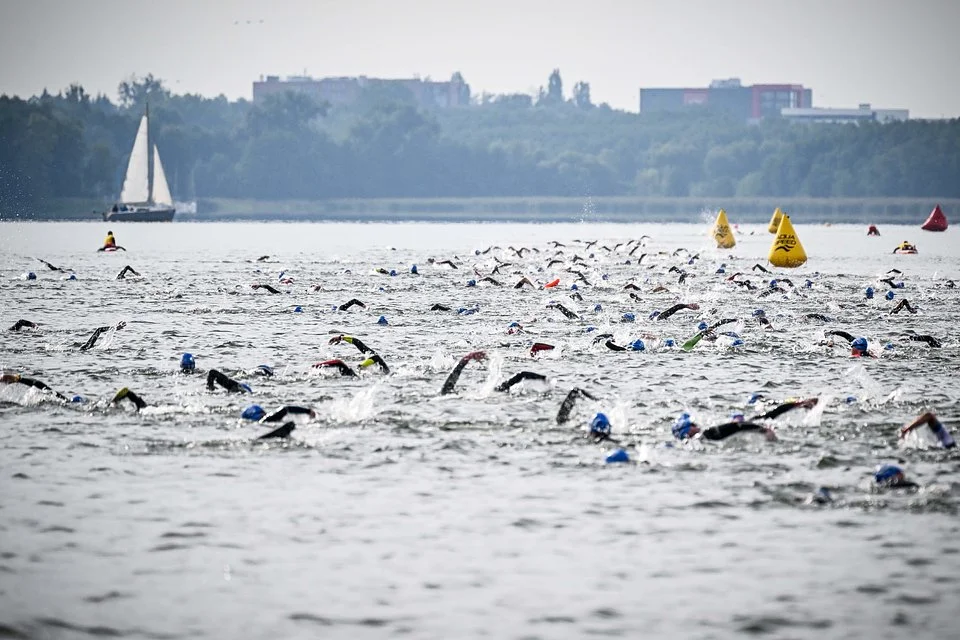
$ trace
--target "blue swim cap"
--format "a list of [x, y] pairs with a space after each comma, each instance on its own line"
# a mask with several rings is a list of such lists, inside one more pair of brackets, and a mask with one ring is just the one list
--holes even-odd
[[764, 398], [764, 395], [760, 393], [753, 393], [748, 400], [748, 404], [754, 404], [760, 399]]
[[669, 338], [664, 341], [664, 346], [667, 347], [675, 347], [676, 343], [674, 339], [670, 338]]
[[71, 403], [85, 403], [86, 400], [80, 395], [76, 395], [71, 398]]
[[753, 317], [765, 317], [765, 311], [762, 309], [757, 309], [752, 313]]
[[609, 277], [608, 274], [602, 274], [601, 279], [604, 280], [608, 280]]
[[626, 463], [630, 461], [629, 456], [625, 450], [621, 448], [616, 450], [605, 458], [605, 463]]
[[745, 344], [743, 340], [739, 338], [737, 338], [731, 343], [731, 347], [743, 346]]
[[642, 339], [637, 339], [630, 344], [630, 348], [635, 351], [645, 351], [645, 345]]
[[77, 280], [77, 279], [76, 275], [71, 273], [66, 279], [67, 280]]
[[392, 269], [391, 268], [389, 275], [392, 276], [397, 276], [397, 274], [396, 270]]
[[899, 282], [895, 284], [895, 288], [904, 288], [905, 286], [903, 282]]
[[600, 412], [595, 415], [590, 424], [590, 433], [598, 435], [610, 435], [612, 428], [608, 418], [604, 413]]
[[693, 425], [693, 423], [688, 412], [683, 412], [672, 427], [672, 434], [678, 439], [685, 439], [689, 437], [689, 432]]
[[596, 330], [596, 327], [594, 326], [588, 326], [584, 328], [584, 332], [588, 332], [586, 333], [592, 332]]
[[302, 307], [299, 305], [297, 305], [293, 310], [293, 312], [297, 313], [301, 313], [302, 311]]
[[865, 337], [859, 337], [851, 342], [851, 348], [857, 350], [861, 352], [866, 352], [868, 347], [867, 341]]
[[418, 274], [418, 268], [416, 264], [415, 264], [411, 266], [410, 273], [414, 274]]
[[578, 287], [576, 283], [575, 283], [571, 285], [571, 290], [578, 290]]
[[603, 311], [602, 306], [602, 305], [598, 303], [597, 303], [594, 308], [594, 312], [598, 313]]
[[805, 282], [804, 287], [807, 288], [812, 288], [813, 282], [812, 280], [807, 279]]
[[745, 419], [745, 415], [741, 412], [734, 412], [731, 417], [732, 420], [736, 422], [743, 422]]
[[891, 300], [894, 299], [895, 295], [893, 291], [891, 290], [886, 293], [885, 297], [887, 300]]
[[717, 269], [715, 273], [718, 274], [723, 274], [725, 273], [725, 269], [721, 266], [721, 267]]
[[894, 350], [894, 348], [895, 348], [893, 343], [888, 343], [884, 345], [884, 350]]
[[769, 283], [769, 287], [772, 288], [776, 288], [778, 284], [778, 281], [775, 279], [771, 279]]
[[690, 258], [687, 264], [690, 265], [694, 264], [694, 258]]
[[653, 310], [649, 315], [649, 319], [655, 319], [659, 314], [660, 313], [659, 310]]
[[256, 369], [264, 375], [268, 376], [273, 376], [274, 372], [273, 368], [268, 365], [264, 364], [259, 364]]
[[874, 475], [875, 483], [882, 485], [891, 485], [896, 484], [903, 480], [904, 476], [902, 469], [895, 465], [886, 464], [878, 466]]
[[702, 321], [698, 324], [697, 328], [700, 332], [701, 331], [707, 330], [709, 325], [704, 321]]
[[26, 273], [26, 279], [29, 280], [36, 280], [37, 278], [36, 274], [35, 273], [31, 271]]
[[844, 401], [848, 404], [856, 403], [858, 399], [854, 396], [848, 396]]
[[508, 328], [514, 328], [521, 327], [520, 323], [516, 321], [512, 321], [508, 326]]
[[476, 280], [472, 279], [471, 279], [467, 281], [466, 286], [468, 287], [472, 287], [476, 286]]
[[873, 288], [868, 286], [865, 291], [866, 298], [871, 300], [874, 296], [874, 290]]
[[238, 387], [247, 393], [252, 393], [252, 389], [248, 384], [244, 383], [240, 383]]
[[471, 308], [467, 308], [461, 307], [457, 312], [458, 314], [465, 315], [471, 315], [479, 311], [479, 307]]
[[254, 404], [244, 409], [241, 415], [242, 419], [257, 421], [264, 417], [266, 414], [265, 410], [260, 405]]
[[622, 317], [621, 321], [624, 322], [634, 322], [635, 320], [635, 316], [632, 312], [627, 312], [622, 315]]
[[281, 279], [282, 279], [286, 272], [284, 270], [280, 272], [278, 276], [278, 280]]
[[191, 371], [195, 370], [196, 366], [195, 360], [193, 355], [189, 353], [184, 353], [181, 358], [180, 364], [181, 370], [187, 371]]
[[378, 320], [377, 323], [379, 325], [387, 325], [388, 323], [387, 318], [386, 320], [385, 316], [381, 315]]

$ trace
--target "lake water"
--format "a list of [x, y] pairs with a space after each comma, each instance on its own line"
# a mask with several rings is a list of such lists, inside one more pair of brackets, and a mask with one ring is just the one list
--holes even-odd
[[[863, 226], [795, 226], [810, 258], [802, 268], [760, 274], [772, 239], [764, 227], [741, 225], [733, 251], [712, 249], [706, 225], [522, 224], [113, 224], [122, 252], [97, 253], [108, 226], [102, 223], [0, 223], [0, 367], [32, 377], [86, 403], [61, 403], [47, 393], [13, 384], [0, 387], [0, 637], [297, 638], [574, 638], [591, 637], [953, 638], [960, 599], [959, 456], [918, 438], [900, 444], [896, 429], [929, 407], [955, 432], [960, 426], [957, 332], [960, 293], [944, 284], [960, 277], [960, 245], [955, 234], [883, 225], [881, 238], [867, 238]], [[718, 443], [676, 443], [669, 428], [682, 410], [704, 425], [725, 423], [756, 391], [767, 395], [766, 409], [786, 398], [820, 396], [818, 407], [778, 418], [776, 443], [743, 434]], [[269, 410], [295, 403], [317, 410], [284, 441], [253, 441], [270, 428], [239, 419], [253, 401]], [[352, 379], [311, 368], [317, 362], [337, 357], [356, 369], [363, 357], [351, 344], [328, 344], [339, 332], [358, 336], [391, 366], [390, 376], [366, 369]], [[181, 353], [194, 353], [199, 370], [217, 369], [253, 387], [250, 396], [205, 390], [204, 376], [178, 373]], [[663, 345], [692, 337], [699, 322], [738, 316], [739, 348], [726, 335], [686, 352]], [[606, 412], [632, 463], [605, 464], [615, 446], [585, 437], [595, 412]], [[821, 344], [829, 328], [867, 336], [879, 359], [851, 359], [845, 345]], [[880, 491], [871, 476], [882, 462], [899, 464], [920, 489]], [[788, 277], [796, 287], [766, 298], [724, 280], [737, 270], [760, 288], [772, 277]], [[481, 348], [489, 358], [466, 367], [454, 394], [440, 396], [442, 382], [461, 356]], [[562, 399], [576, 386], [600, 398], [580, 401], [566, 425], [554, 420]], [[493, 387], [521, 369], [546, 374], [547, 382], [524, 382], [504, 394]], [[140, 413], [109, 401], [120, 387], [130, 387], [150, 405]], [[613, 352], [592, 339], [605, 331], [620, 345], [642, 336], [647, 351]], [[465, 286], [495, 268], [495, 257], [513, 264], [493, 276], [505, 286]], [[700, 303], [662, 322], [648, 317], [678, 301]], [[540, 283], [561, 279], [555, 290], [513, 289], [523, 274]], [[87, 351], [78, 350], [96, 327], [122, 322]], [[906, 339], [905, 329], [938, 337], [940, 350]], [[892, 301], [880, 280], [892, 267], [901, 270]], [[833, 503], [811, 505], [806, 498], [822, 486], [832, 491]], [[584, 257], [584, 282], [565, 270], [576, 253]], [[904, 238], [918, 244], [919, 255], [890, 254]], [[39, 330], [5, 331], [20, 317], [40, 323]], [[615, 243], [651, 236], [633, 256]], [[528, 351], [535, 340], [558, 347], [533, 359]], [[36, 257], [75, 271], [76, 281], [41, 264]], [[920, 311], [888, 314], [904, 296]], [[553, 300], [582, 315], [572, 320], [547, 305]], [[762, 308], [774, 327], [766, 330], [751, 319]], [[260, 363], [274, 367], [272, 379], [251, 373]], [[115, 279], [128, 263], [141, 278]], [[803, 319], [808, 312], [837, 318], [827, 323]], [[367, 307], [335, 310], [353, 297]], [[545, 266], [558, 249], [565, 263]], [[508, 246], [540, 249], [517, 256]], [[691, 273], [681, 284], [673, 265]]]

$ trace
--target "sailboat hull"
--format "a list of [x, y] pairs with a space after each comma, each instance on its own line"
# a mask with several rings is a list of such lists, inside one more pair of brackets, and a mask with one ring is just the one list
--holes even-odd
[[103, 217], [104, 221], [113, 222], [119, 222], [123, 221], [132, 222], [169, 222], [173, 220], [176, 210], [172, 208], [154, 209], [145, 209], [137, 211], [108, 211], [103, 213]]

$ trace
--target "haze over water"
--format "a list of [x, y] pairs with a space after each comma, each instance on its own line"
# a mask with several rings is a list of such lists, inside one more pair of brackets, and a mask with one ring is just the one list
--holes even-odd
[[[67, 406], [21, 384], [0, 387], [0, 636], [70, 638], [96, 636], [176, 638], [373, 637], [797, 637], [945, 638], [955, 633], [959, 574], [957, 452], [934, 448], [921, 438], [898, 444], [896, 429], [928, 407], [958, 431], [958, 293], [943, 282], [960, 279], [960, 248], [954, 228], [938, 235], [910, 227], [881, 226], [882, 238], [867, 238], [863, 226], [808, 226], [793, 220], [810, 260], [799, 269], [760, 274], [772, 239], [763, 226], [741, 225], [733, 251], [713, 250], [705, 225], [523, 224], [275, 224], [111, 225], [126, 252], [96, 253], [108, 225], [84, 223], [0, 223], [1, 366], [89, 400]], [[766, 409], [787, 398], [820, 396], [819, 406], [777, 419], [777, 443], [742, 435], [717, 443], [675, 443], [669, 427], [685, 409], [703, 426], [727, 422], [732, 411], [760, 412], [746, 402], [755, 391], [767, 395]], [[319, 418], [299, 422], [289, 441], [253, 442], [270, 428], [239, 420], [242, 409], [255, 401], [269, 411], [289, 403], [312, 406]], [[391, 375], [365, 370], [356, 379], [316, 373], [311, 364], [336, 357], [357, 368], [363, 356], [350, 344], [327, 344], [339, 332], [357, 336], [389, 362]], [[698, 322], [738, 316], [742, 348], [723, 337], [687, 353], [663, 345], [667, 337], [682, 342], [697, 332]], [[607, 466], [612, 444], [594, 444], [584, 433], [595, 412], [605, 411], [634, 462]], [[880, 358], [853, 360], [845, 347], [820, 344], [829, 328], [866, 336]], [[882, 492], [873, 487], [874, 468], [897, 462], [922, 488]], [[762, 289], [772, 277], [788, 277], [797, 288], [765, 298], [723, 280], [737, 270]], [[252, 396], [206, 391], [203, 376], [213, 367], [252, 386]], [[453, 395], [439, 396], [441, 384], [461, 356], [480, 348], [489, 360], [467, 366]], [[601, 398], [579, 402], [568, 424], [554, 420], [562, 399], [576, 386]], [[138, 414], [108, 401], [126, 385], [151, 405]], [[646, 352], [612, 352], [592, 338], [606, 331], [621, 345], [643, 336]], [[523, 369], [549, 378], [497, 393], [494, 386]], [[575, 252], [589, 262], [574, 300], [568, 264]], [[90, 352], [77, 349], [96, 328], [123, 320], [125, 329], [107, 332]], [[493, 277], [505, 286], [465, 286], [496, 267], [495, 257], [514, 264]], [[659, 323], [648, 316], [678, 302], [701, 304]], [[904, 284], [889, 301], [880, 279], [893, 267]], [[513, 289], [523, 274], [540, 283], [562, 279], [554, 290]], [[201, 374], [184, 376], [177, 371], [182, 352], [194, 353]], [[940, 338], [940, 350], [906, 339], [908, 329]], [[829, 487], [835, 502], [817, 506], [804, 500], [820, 487]], [[39, 331], [5, 331], [20, 317], [40, 323]], [[632, 257], [615, 243], [651, 236]], [[890, 254], [905, 238], [918, 245], [919, 255]], [[75, 270], [77, 281], [48, 269], [35, 258]], [[904, 296], [921, 311], [888, 315]], [[536, 340], [558, 347], [533, 359], [528, 350]], [[581, 315], [576, 321], [547, 306], [553, 300]], [[764, 309], [772, 331], [751, 321], [755, 309]], [[259, 363], [274, 367], [273, 379], [250, 374]], [[143, 277], [115, 280], [127, 263]], [[806, 313], [824, 313], [836, 322], [805, 321]], [[334, 310], [354, 297], [367, 309]], [[558, 248], [568, 263], [545, 267]], [[249, 285], [269, 284], [283, 291], [275, 296]], [[430, 258], [457, 262], [459, 269], [429, 264]], [[671, 265], [693, 274], [681, 284]], [[510, 322], [520, 322], [524, 333], [507, 334]], [[538, 248], [518, 257], [508, 246]], [[590, 250], [574, 240], [599, 240]], [[623, 289], [633, 282], [639, 302]]]

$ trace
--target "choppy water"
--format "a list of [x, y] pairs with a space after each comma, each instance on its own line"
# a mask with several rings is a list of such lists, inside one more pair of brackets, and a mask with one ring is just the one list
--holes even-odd
[[[958, 430], [958, 292], [942, 282], [960, 278], [960, 247], [953, 229], [943, 235], [887, 226], [882, 238], [866, 238], [863, 227], [796, 226], [811, 261], [785, 274], [798, 286], [789, 295], [761, 298], [713, 273], [722, 262], [763, 287], [770, 277], [749, 270], [765, 259], [771, 238], [762, 227], [741, 227], [737, 249], [721, 254], [694, 225], [270, 224], [114, 225], [126, 253], [97, 254], [105, 224], [0, 224], [0, 296], [4, 329], [21, 317], [41, 323], [41, 329], [1, 333], [0, 364], [89, 402], [67, 405], [20, 385], [0, 386], [0, 637], [274, 638], [279, 637], [551, 638], [566, 637], [954, 637], [960, 595], [957, 454], [914, 441], [900, 447], [896, 428], [928, 407]], [[669, 426], [683, 409], [706, 425], [724, 422], [756, 391], [776, 400], [817, 395], [821, 405], [777, 420], [777, 443], [740, 435], [718, 444], [673, 445]], [[253, 442], [267, 428], [238, 420], [251, 401], [270, 410], [289, 403], [313, 406], [320, 417], [300, 423], [289, 441]], [[362, 358], [352, 346], [327, 344], [340, 331], [360, 337], [391, 365], [391, 376], [368, 371], [353, 379], [316, 374], [312, 363], [338, 357], [355, 367]], [[662, 345], [694, 335], [698, 322], [737, 315], [744, 346], [704, 342], [688, 354]], [[253, 397], [206, 391], [202, 376], [177, 373], [180, 354], [193, 352], [200, 369], [218, 368], [253, 386]], [[583, 430], [598, 409], [607, 413], [635, 463], [606, 465], [613, 444], [592, 444]], [[820, 345], [826, 328], [867, 336], [882, 357], [853, 361], [845, 348]], [[897, 461], [922, 488], [881, 492], [871, 485], [875, 465]], [[576, 302], [564, 264], [544, 267], [556, 249], [588, 259]], [[467, 367], [454, 395], [439, 396], [440, 386], [458, 358], [478, 348], [490, 359]], [[556, 425], [556, 409], [574, 385], [601, 397], [579, 404], [570, 423]], [[621, 344], [644, 335], [647, 352], [612, 352], [591, 340], [606, 330]], [[496, 393], [495, 385], [521, 369], [541, 372], [550, 380]], [[126, 385], [152, 405], [138, 414], [108, 401]], [[513, 264], [496, 276], [505, 287], [464, 285], [495, 267], [494, 255]], [[888, 302], [878, 278], [895, 266], [905, 286]], [[126, 329], [108, 332], [90, 352], [78, 351], [95, 327], [123, 321]], [[678, 301], [701, 303], [658, 323], [647, 316]], [[557, 290], [512, 289], [523, 274], [541, 283], [560, 276]], [[599, 248], [651, 235], [635, 256]], [[941, 338], [941, 350], [904, 339], [906, 328]], [[833, 504], [806, 505], [805, 497], [823, 485], [833, 491]], [[917, 315], [887, 313], [902, 296], [921, 308]], [[919, 256], [890, 255], [902, 238], [919, 244]], [[775, 328], [766, 331], [748, 319], [762, 307]], [[546, 305], [553, 300], [583, 315], [572, 321]], [[246, 373], [263, 362], [276, 368], [272, 380]], [[32, 258], [76, 270], [72, 282]], [[553, 343], [557, 350], [530, 358], [533, 341]], [[827, 324], [802, 320], [811, 311], [839, 319]], [[460, 269], [429, 265], [428, 258], [456, 260]], [[114, 279], [127, 263], [143, 278]], [[356, 296], [367, 309], [334, 310]], [[250, 288], [255, 282], [279, 287], [279, 296]], [[518, 259], [508, 246], [539, 248]], [[622, 287], [631, 281], [641, 288], [635, 301]], [[694, 274], [679, 285], [673, 265]], [[678, 246], [701, 254], [692, 266]], [[573, 239], [600, 241], [589, 250]], [[526, 332], [506, 334], [515, 320]], [[282, 270], [295, 284], [278, 284]]]

